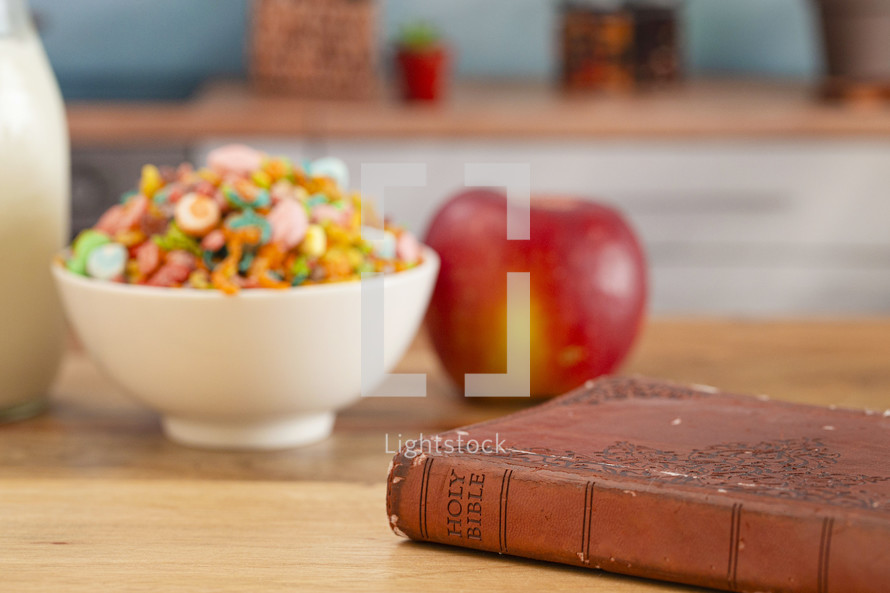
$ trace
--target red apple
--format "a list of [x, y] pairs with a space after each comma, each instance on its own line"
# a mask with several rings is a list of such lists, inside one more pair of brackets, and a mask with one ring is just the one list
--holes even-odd
[[532, 396], [549, 396], [563, 393], [594, 377], [611, 372], [623, 361], [640, 329], [646, 304], [647, 282], [643, 250], [630, 227], [615, 209], [580, 198], [532, 198], [529, 240], [507, 240], [507, 203], [505, 195], [494, 190], [467, 190], [448, 201], [434, 217], [425, 242], [441, 256], [441, 268], [427, 318], [433, 344], [448, 374], [462, 390], [466, 373], [506, 373], [506, 318], [507, 272], [530, 272], [531, 296], [531, 342], [530, 383]]

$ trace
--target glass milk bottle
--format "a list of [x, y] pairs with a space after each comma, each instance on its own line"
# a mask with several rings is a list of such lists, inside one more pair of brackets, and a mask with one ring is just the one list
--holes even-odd
[[57, 372], [63, 343], [64, 323], [49, 268], [53, 254], [63, 247], [68, 230], [69, 208], [69, 148], [64, 109], [59, 89], [40, 41], [31, 22], [25, 0], [0, 0], [0, 422], [24, 418], [36, 414], [44, 408], [50, 386]]

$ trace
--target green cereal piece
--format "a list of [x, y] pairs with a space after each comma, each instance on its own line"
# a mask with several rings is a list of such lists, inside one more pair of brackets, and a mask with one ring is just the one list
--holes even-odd
[[156, 236], [151, 239], [161, 248], [166, 251], [184, 250], [196, 256], [202, 256], [202, 251], [198, 242], [183, 232], [175, 223], [171, 223], [167, 229], [167, 233], [163, 236]]
[[309, 197], [306, 201], [306, 206], [310, 209], [322, 204], [327, 203], [327, 197], [322, 193], [316, 193]]
[[261, 208], [268, 207], [271, 203], [271, 197], [269, 192], [265, 189], [258, 189], [255, 197], [252, 201], [238, 193], [233, 185], [227, 183], [222, 186], [221, 190], [228, 203], [232, 206], [240, 209]]
[[271, 196], [268, 190], [264, 189], [257, 190], [257, 195], [251, 205], [256, 208], [265, 208], [271, 206]]
[[297, 286], [303, 283], [309, 276], [311, 271], [306, 256], [300, 256], [294, 262], [291, 271], [294, 277], [292, 283], [293, 286]]
[[71, 256], [66, 263], [66, 268], [70, 271], [76, 274], [86, 276], [86, 262], [90, 253], [95, 249], [111, 242], [111, 238], [104, 232], [93, 229], [87, 229], [78, 234], [72, 245], [71, 252]]
[[223, 259], [227, 254], [227, 250], [225, 246], [218, 252], [214, 252], [207, 250], [203, 251], [202, 257], [205, 265], [208, 269], [212, 269], [216, 266], [215, 258]]
[[260, 244], [267, 244], [271, 238], [272, 229], [270, 223], [263, 217], [259, 215], [251, 208], [245, 208], [240, 215], [233, 216], [227, 219], [226, 224], [229, 228], [234, 230], [254, 226], [259, 228], [261, 232], [261, 237]]
[[87, 256], [85, 255], [80, 256], [72, 255], [71, 259], [68, 259], [65, 265], [70, 272], [83, 276], [87, 276], [86, 265]]
[[247, 202], [235, 189], [232, 185], [227, 183], [222, 186], [221, 190], [228, 203], [235, 208], [244, 208], [248, 206]]
[[243, 274], [247, 274], [255, 258], [254, 253], [250, 251], [246, 251], [243, 255], [239, 263], [239, 272]]
[[72, 246], [72, 252], [76, 255], [81, 255], [86, 256], [94, 249], [98, 247], [111, 242], [111, 238], [104, 232], [93, 229], [87, 229], [78, 234]]
[[131, 190], [122, 194], [120, 201], [121, 204], [125, 204], [131, 199], [139, 195], [139, 191]]
[[159, 206], [164, 204], [168, 202], [171, 191], [171, 188], [167, 187], [159, 190], [153, 195], [152, 200], [154, 204]]

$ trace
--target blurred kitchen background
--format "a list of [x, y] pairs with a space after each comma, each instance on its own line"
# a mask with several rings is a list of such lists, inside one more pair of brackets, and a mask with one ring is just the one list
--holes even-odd
[[[210, 148], [236, 140], [299, 159], [331, 154], [346, 160], [358, 187], [362, 162], [422, 162], [428, 165], [427, 189], [394, 188], [386, 192], [386, 212], [421, 234], [439, 204], [463, 186], [463, 165], [469, 162], [530, 162], [534, 193], [574, 193], [614, 203], [626, 213], [646, 244], [651, 267], [653, 313], [679, 315], [798, 316], [890, 313], [890, 119], [885, 82], [890, 79], [890, 9], [884, 0], [653, 0], [648, 2], [516, 0], [160, 0], [133, 2], [106, 0], [30, 0], [46, 47], [68, 103], [73, 149], [74, 230], [87, 226], [136, 181], [142, 163], [175, 164], [184, 159], [201, 161]], [[404, 103], [396, 77], [396, 38], [411, 46], [428, 42], [433, 31], [445, 51], [444, 87], [438, 102]]]

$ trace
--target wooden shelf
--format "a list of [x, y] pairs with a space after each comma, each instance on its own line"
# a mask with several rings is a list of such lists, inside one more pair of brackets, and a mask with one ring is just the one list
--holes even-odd
[[460, 85], [447, 102], [437, 106], [407, 105], [385, 98], [368, 102], [324, 102], [255, 94], [244, 82], [214, 82], [188, 101], [180, 103], [72, 103], [67, 110], [74, 145], [115, 145], [189, 142], [209, 137], [250, 136], [318, 138], [577, 138], [748, 138], [853, 137], [890, 138], [890, 108], [879, 105], [830, 105], [817, 101], [814, 89], [803, 85], [747, 81], [692, 82], [676, 88], [629, 96], [570, 96], [543, 85], [519, 84]]

